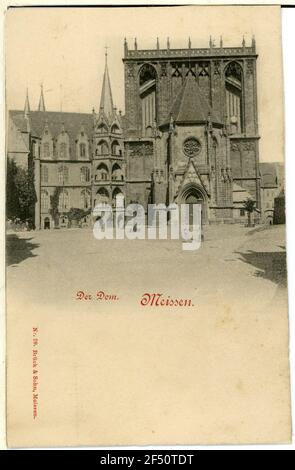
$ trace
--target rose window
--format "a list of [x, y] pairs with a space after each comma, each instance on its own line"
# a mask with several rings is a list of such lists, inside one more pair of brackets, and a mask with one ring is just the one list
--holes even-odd
[[200, 152], [201, 148], [201, 144], [197, 139], [193, 138], [189, 138], [187, 139], [186, 139], [183, 145], [183, 149], [184, 153], [187, 157], [192, 158], [196, 156]]

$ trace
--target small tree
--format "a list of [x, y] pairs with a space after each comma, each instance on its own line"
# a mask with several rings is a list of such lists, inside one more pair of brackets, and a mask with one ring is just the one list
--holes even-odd
[[6, 215], [8, 219], [13, 219], [20, 216], [20, 209], [18, 196], [17, 189], [15, 182], [15, 177], [17, 173], [17, 165], [13, 159], [7, 158], [7, 168], [6, 191]]
[[251, 198], [246, 198], [248, 199], [244, 201], [244, 207], [247, 212], [248, 216], [248, 225], [250, 228], [251, 224], [251, 214], [254, 212], [255, 208], [255, 201]]
[[72, 207], [68, 213], [68, 218], [71, 223], [73, 221], [80, 222], [82, 218], [89, 215], [91, 211], [90, 209], [86, 209], [86, 210], [80, 208], [76, 208]]
[[35, 204], [37, 200], [35, 190], [33, 173], [27, 169], [16, 165], [14, 161], [8, 159], [7, 168], [7, 217], [17, 217], [23, 222], [29, 222], [33, 226]]
[[58, 225], [59, 217], [59, 197], [62, 190], [60, 187], [56, 187], [52, 196], [50, 196], [50, 213], [54, 221], [55, 227], [59, 226]]

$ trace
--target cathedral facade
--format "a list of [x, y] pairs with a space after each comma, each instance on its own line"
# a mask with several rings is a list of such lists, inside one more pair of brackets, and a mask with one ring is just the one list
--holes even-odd
[[217, 48], [210, 39], [209, 48], [193, 48], [189, 39], [187, 49], [171, 49], [168, 39], [166, 48], [160, 48], [158, 40], [155, 49], [139, 49], [136, 40], [132, 50], [124, 43], [125, 115], [121, 115], [114, 106], [108, 67], [106, 62], [99, 110], [90, 114], [46, 112], [42, 89], [38, 111], [31, 111], [27, 97], [25, 111], [11, 111], [9, 123], [8, 155], [19, 162], [27, 159], [34, 172], [35, 189], [37, 196], [35, 215], [35, 228], [49, 228], [69, 225], [68, 214], [73, 209], [84, 210], [83, 224], [91, 224], [91, 211], [99, 201], [114, 205], [117, 194], [124, 194], [125, 203], [140, 203], [146, 208], [149, 203], [198, 203], [202, 205], [202, 219], [204, 224], [242, 222], [246, 219], [243, 204], [246, 196], [255, 200], [257, 220], [260, 212], [259, 138], [258, 130], [256, 62], [257, 58], [255, 40], [248, 47], [243, 40], [240, 47], [224, 47], [222, 40]]

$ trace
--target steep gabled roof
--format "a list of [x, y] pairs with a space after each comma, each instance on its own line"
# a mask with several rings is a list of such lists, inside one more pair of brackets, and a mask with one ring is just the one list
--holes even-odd
[[[70, 139], [70, 145], [74, 145], [76, 139], [81, 130], [82, 124], [85, 132], [90, 140], [92, 138], [93, 128], [93, 115], [84, 113], [60, 112], [36, 111], [31, 111], [29, 117], [32, 136], [41, 138], [46, 124], [51, 134], [52, 138], [56, 139], [61, 132], [63, 124], [65, 130], [68, 134]], [[26, 130], [26, 120], [24, 116], [24, 111], [13, 110], [8, 113], [18, 129], [24, 133]]]
[[173, 104], [167, 120], [167, 124], [170, 120], [170, 116], [172, 115], [173, 119], [176, 123], [203, 123], [208, 121], [209, 114], [213, 123], [221, 124], [221, 120], [213, 111], [211, 107], [201, 92], [196, 80], [193, 76], [189, 75], [186, 79], [180, 91]]
[[18, 130], [22, 132], [27, 132], [27, 119], [25, 119], [24, 112], [25, 111], [15, 110], [10, 110], [9, 112], [9, 116], [12, 120]]
[[203, 179], [193, 159], [189, 159], [186, 165], [186, 168], [179, 184], [176, 195], [178, 196], [180, 192], [186, 184], [190, 183], [194, 183], [198, 185], [198, 186], [202, 188], [205, 194], [209, 195], [209, 190], [204, 183]]
[[278, 176], [277, 172], [276, 163], [266, 162], [261, 162], [259, 165], [260, 169], [261, 183], [261, 187], [264, 188], [272, 188], [277, 187], [278, 183]]

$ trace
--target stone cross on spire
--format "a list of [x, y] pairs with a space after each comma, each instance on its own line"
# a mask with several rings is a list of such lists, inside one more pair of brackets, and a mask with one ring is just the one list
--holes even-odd
[[107, 48], [106, 46], [105, 59], [105, 68], [104, 72], [102, 90], [100, 104], [100, 110], [103, 111], [105, 115], [108, 119], [112, 119], [112, 118], [114, 114], [114, 109], [112, 95], [111, 87], [108, 69], [107, 56]]
[[39, 102], [38, 109], [38, 111], [44, 112], [46, 111], [45, 106], [44, 96], [43, 91], [43, 84], [41, 84], [41, 90]]

